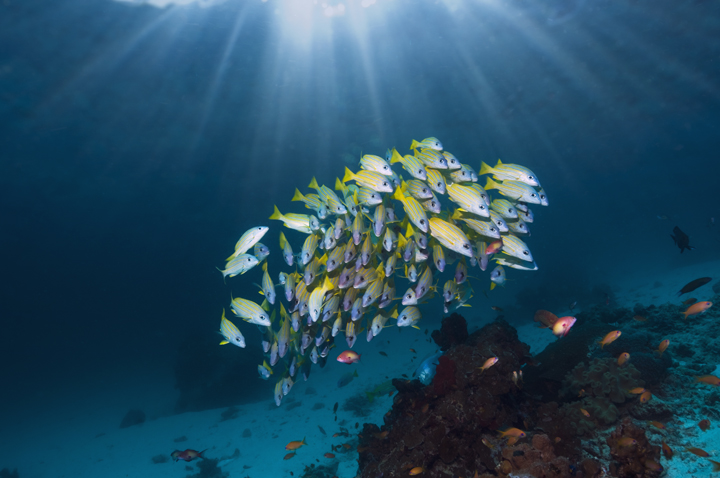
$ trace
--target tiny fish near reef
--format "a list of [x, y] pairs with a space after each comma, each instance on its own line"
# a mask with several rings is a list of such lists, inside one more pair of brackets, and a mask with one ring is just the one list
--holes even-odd
[[[477, 281], [471, 267], [485, 271], [489, 261], [496, 261], [491, 274], [483, 282], [493, 288], [506, 282], [506, 269], [537, 270], [535, 259], [526, 243], [515, 234], [529, 235], [528, 225], [536, 223], [530, 205], [548, 206], [548, 199], [534, 172], [521, 165], [498, 162], [493, 168], [480, 162], [480, 175], [486, 175], [484, 189], [474, 168], [446, 150], [438, 139], [432, 137], [411, 143], [412, 154], [402, 155], [392, 147], [385, 156], [365, 154], [359, 160], [359, 170], [345, 169], [342, 179], [335, 179], [334, 190], [313, 178], [308, 187], [313, 192], [289, 191], [292, 200], [310, 210], [309, 214], [283, 213], [275, 205], [269, 219], [281, 221], [294, 234], [307, 235], [302, 243], [292, 244], [284, 232], [277, 233], [282, 260], [291, 270], [271, 271], [274, 262], [264, 262], [271, 250], [259, 240], [273, 234], [272, 227], [256, 226], [244, 232], [222, 270], [223, 278], [244, 274], [262, 262], [261, 305], [248, 298], [235, 297], [229, 306], [235, 315], [260, 328], [265, 359], [258, 371], [263, 379], [268, 379], [277, 365], [274, 398], [278, 407], [301, 374], [306, 381], [313, 365], [324, 367], [333, 348], [341, 351], [334, 339], [342, 332], [350, 349], [362, 334], [370, 341], [388, 326], [420, 328], [421, 304], [441, 295], [446, 312], [467, 305], [474, 293], [470, 281]], [[454, 363], [435, 354], [417, 370], [423, 384], [432, 381], [439, 363], [438, 375], [448, 378]], [[244, 338], [235, 325], [221, 318], [225, 342], [244, 347]], [[352, 365], [360, 360], [360, 355], [349, 349], [337, 355], [337, 361]], [[395, 303], [397, 290], [406, 290], [408, 280], [411, 286], [403, 296], [401, 310]], [[433, 294], [437, 278], [447, 284], [443, 294]], [[339, 388], [348, 384], [357, 374], [348, 372], [338, 383]], [[571, 321], [554, 334], [564, 337], [575, 319]], [[275, 277], [285, 292], [275, 297]], [[452, 276], [446, 283], [440, 274]], [[288, 307], [277, 303], [284, 297]], [[459, 263], [453, 270], [444, 266]]]

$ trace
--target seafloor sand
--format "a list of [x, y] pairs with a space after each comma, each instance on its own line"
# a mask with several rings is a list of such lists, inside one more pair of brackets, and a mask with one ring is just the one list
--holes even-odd
[[[361, 363], [351, 367], [331, 362], [325, 369], [314, 369], [309, 382], [299, 381], [278, 409], [271, 400], [239, 406], [235, 418], [222, 420], [224, 409], [167, 416], [167, 399], [173, 384], [159, 382], [153, 377], [135, 377], [126, 384], [108, 384], [105, 390], [79, 390], [69, 387], [66, 396], [39, 397], [33, 416], [17, 415], [0, 429], [0, 467], [17, 468], [21, 478], [184, 477], [198, 472], [197, 463], [172, 462], [152, 463], [155, 455], [168, 456], [173, 449], [205, 450], [208, 457], [221, 459], [221, 468], [235, 477], [301, 476], [304, 466], [340, 463], [336, 475], [342, 478], [354, 477], [357, 470], [357, 441], [350, 437], [331, 437], [343, 426], [356, 433], [356, 423], [380, 422], [393, 401], [388, 397], [377, 398], [369, 415], [360, 418], [341, 408], [346, 399], [390, 378], [411, 375], [424, 356], [437, 350], [423, 330], [390, 327], [370, 343], [361, 338], [354, 348], [363, 354]], [[703, 434], [696, 425], [702, 417], [702, 407], [668, 403], [671, 407], [683, 410], [661, 431], [648, 427], [650, 439], [658, 445], [662, 438], [675, 447], [676, 457], [671, 461], [663, 460], [667, 477], [711, 477], [712, 468], [707, 460], [682, 451], [682, 445], [701, 447], [711, 453], [716, 460], [720, 458], [720, 425], [714, 421], [711, 429]], [[626, 277], [615, 292], [618, 305], [677, 303], [677, 290], [687, 282], [701, 276], [714, 276], [720, 269], [720, 262], [683, 268], [663, 277]], [[556, 339], [549, 332], [528, 324], [517, 328], [521, 339], [531, 345], [534, 354]], [[131, 406], [144, 408], [151, 418], [144, 424], [123, 429], [118, 428], [122, 415]], [[284, 460], [286, 443], [304, 438], [307, 442], [292, 459]], [[359, 377], [342, 389], [337, 388], [337, 379], [353, 367], [357, 367]], [[709, 392], [710, 387], [698, 385], [684, 393], [685, 399], [701, 403], [700, 396]], [[334, 451], [335, 459], [324, 458], [331, 445], [350, 444], [350, 450]], [[712, 296], [711, 283], [692, 295], [703, 301]], [[131, 393], [126, 391], [139, 383], [156, 385]], [[335, 401], [341, 404], [336, 422], [332, 411]], [[481, 324], [470, 324], [471, 329]]]

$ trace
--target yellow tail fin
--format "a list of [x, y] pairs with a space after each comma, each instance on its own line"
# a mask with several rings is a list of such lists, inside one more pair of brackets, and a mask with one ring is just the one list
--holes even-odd
[[280, 247], [284, 249], [286, 244], [287, 244], [287, 240], [283, 232], [281, 231], [279, 235], [279, 239]]
[[410, 149], [415, 149], [421, 144], [415, 140], [412, 140], [411, 144]]
[[295, 192], [295, 193], [291, 201], [303, 201], [305, 198], [301, 192], [296, 187]]
[[276, 205], [274, 207], [274, 211], [272, 215], [268, 218], [271, 219], [282, 220], [283, 217]]
[[499, 189], [499, 184], [491, 179], [492, 178], [487, 178], [487, 182], [484, 189], [488, 190], [491, 189]]
[[308, 187], [315, 189], [318, 189], [319, 187], [317, 182], [314, 176], [311, 181], [311, 182]]
[[354, 174], [350, 169], [346, 167], [345, 170], [345, 174], [343, 179], [342, 182], [345, 183], [352, 180], [353, 179], [355, 175]]
[[393, 164], [403, 161], [403, 157], [399, 154], [395, 148], [393, 148], [392, 153], [391, 160], [390, 158], [390, 163]]
[[479, 173], [479, 175], [490, 174], [492, 173], [492, 169], [489, 165], [484, 162], [481, 162], [481, 167]]

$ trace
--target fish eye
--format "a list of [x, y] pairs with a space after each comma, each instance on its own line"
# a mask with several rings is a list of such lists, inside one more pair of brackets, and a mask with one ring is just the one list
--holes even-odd
[[422, 219], [418, 222], [422, 225], [425, 225], [425, 221], [426, 220]]
[[527, 256], [529, 255], [529, 252], [526, 250], [524, 250], [523, 253], [526, 257]]
[[480, 209], [483, 210], [485, 209], [485, 206], [484, 205], [480, 205]]
[[463, 243], [463, 248], [466, 249], [470, 249], [470, 245], [466, 243], [464, 245]]

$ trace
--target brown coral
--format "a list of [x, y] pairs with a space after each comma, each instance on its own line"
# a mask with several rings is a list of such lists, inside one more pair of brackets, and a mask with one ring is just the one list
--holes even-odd
[[502, 454], [505, 463], [509, 463], [511, 469], [507, 474], [531, 476], [535, 478], [562, 478], [571, 476], [570, 463], [566, 457], [556, 457], [551, 440], [547, 435], [533, 435], [531, 444], [523, 443], [513, 446], [504, 447]]
[[611, 455], [614, 461], [610, 467], [610, 471], [613, 476], [620, 478], [657, 478], [663, 470], [659, 464], [660, 454], [660, 447], [650, 444], [643, 429], [636, 426], [629, 418], [625, 418], [611, 434], [607, 439]]

